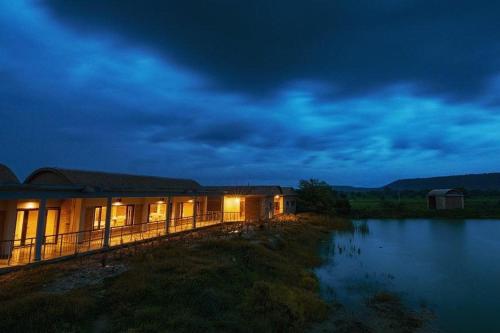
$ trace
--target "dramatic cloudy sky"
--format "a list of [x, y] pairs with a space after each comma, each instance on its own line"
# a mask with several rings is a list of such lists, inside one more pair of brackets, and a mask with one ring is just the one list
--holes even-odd
[[395, 178], [500, 171], [500, 3], [489, 0], [464, 1], [380, 0], [303, 0], [204, 1], [122, 0], [17, 0], [0, 2], [0, 161], [12, 167], [21, 178], [38, 166], [55, 166], [194, 178], [205, 184], [281, 183], [294, 186], [299, 178], [321, 178], [335, 184], [379, 186]]

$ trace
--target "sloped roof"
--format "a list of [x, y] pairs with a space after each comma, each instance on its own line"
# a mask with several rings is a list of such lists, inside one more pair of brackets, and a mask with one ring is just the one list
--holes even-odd
[[293, 196], [297, 195], [297, 192], [291, 187], [281, 187], [282, 193], [284, 195], [289, 196]]
[[68, 185], [95, 188], [101, 190], [122, 190], [153, 191], [157, 190], [180, 191], [198, 190], [200, 186], [195, 180], [135, 175], [90, 171], [65, 169], [59, 168], [42, 168], [35, 171], [25, 179], [24, 184], [37, 185], [68, 186]]
[[263, 195], [267, 196], [282, 195], [295, 195], [295, 193], [291, 187], [285, 188], [278, 186], [269, 185], [271, 186], [208, 186], [204, 187], [205, 191], [209, 193], [219, 193], [233, 195]]
[[461, 191], [454, 189], [434, 189], [428, 193], [428, 196], [463, 196], [463, 194]]
[[17, 177], [6, 165], [0, 164], [0, 185], [7, 185], [18, 184], [20, 183]]

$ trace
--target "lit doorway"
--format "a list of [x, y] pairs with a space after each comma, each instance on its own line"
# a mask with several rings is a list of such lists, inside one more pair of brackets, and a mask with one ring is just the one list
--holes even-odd
[[[18, 209], [17, 216], [14, 245], [17, 246], [31, 245], [35, 243], [36, 233], [39, 211], [38, 209]], [[44, 243], [56, 243], [59, 232], [60, 208], [48, 208], [46, 214], [46, 226]]]

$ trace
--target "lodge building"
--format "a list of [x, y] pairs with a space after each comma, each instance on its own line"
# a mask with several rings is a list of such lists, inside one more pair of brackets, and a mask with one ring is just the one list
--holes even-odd
[[294, 189], [278, 186], [217, 186], [205, 187], [193, 180], [185, 179], [130, 175], [56, 168], [43, 168], [33, 171], [22, 184], [8, 167], [0, 164], [0, 267], [27, 264], [32, 262], [53, 259], [168, 235], [225, 223], [238, 222], [251, 222], [268, 220], [278, 215], [295, 213], [296, 199]]

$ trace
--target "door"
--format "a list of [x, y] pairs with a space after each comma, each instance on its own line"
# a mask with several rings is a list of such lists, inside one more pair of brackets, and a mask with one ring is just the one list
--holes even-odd
[[47, 210], [46, 217], [45, 244], [53, 244], [57, 243], [58, 236], [59, 232], [60, 212], [60, 208], [48, 208]]
[[34, 239], [36, 236], [36, 231], [38, 219], [38, 209], [23, 209], [18, 211], [17, 216], [15, 236], [15, 240], [14, 245], [19, 246], [29, 245], [34, 244]]

